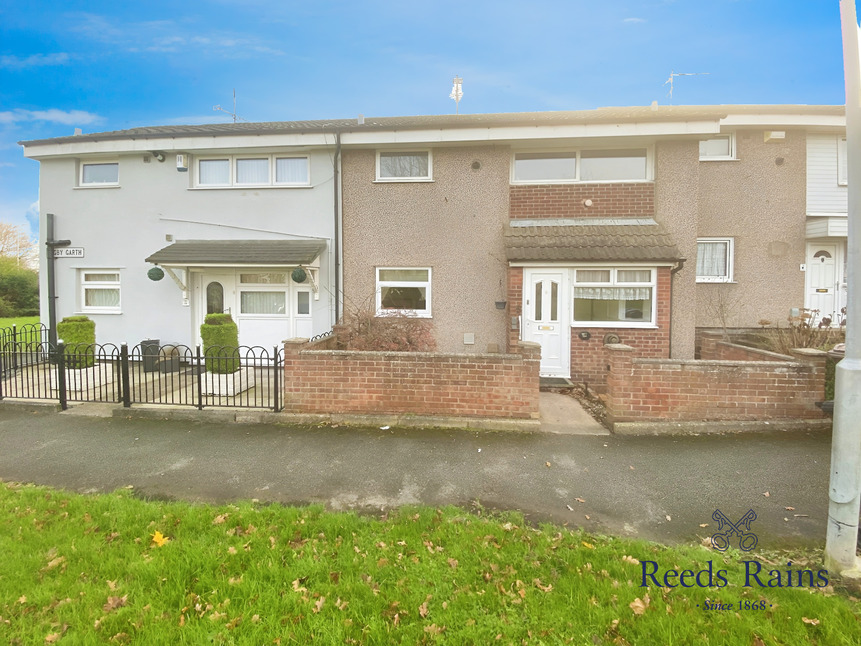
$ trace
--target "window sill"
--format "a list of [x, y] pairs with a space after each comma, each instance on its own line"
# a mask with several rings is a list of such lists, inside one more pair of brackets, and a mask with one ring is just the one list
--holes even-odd
[[410, 310], [401, 310], [399, 311], [377, 311], [375, 315], [376, 318], [389, 318], [403, 316], [408, 318], [425, 319], [431, 319], [432, 317], [431, 313], [417, 312]]
[[382, 179], [378, 178], [373, 181], [373, 183], [378, 184], [417, 183], [434, 183], [434, 180], [431, 178], [417, 178], [413, 179], [409, 178], [402, 178]]
[[741, 161], [736, 157], [718, 157], [702, 158], [698, 158], [700, 162], [712, 162], [733, 161]]
[[194, 191], [221, 190], [251, 190], [284, 189], [307, 189], [314, 188], [314, 186], [310, 184], [302, 185], [288, 185], [241, 185], [219, 186], [198, 186], [188, 187], [187, 190]]
[[654, 184], [654, 179], [639, 179], [598, 180], [532, 180], [528, 181], [520, 180], [511, 180], [509, 184], [513, 186], [558, 185], [571, 185], [614, 184]]
[[712, 285], [735, 284], [738, 282], [734, 280], [703, 280], [697, 279], [695, 284]]
[[104, 315], [122, 315], [123, 311], [115, 311], [93, 310], [83, 310], [75, 313], [76, 316]]
[[75, 190], [82, 190], [105, 189], [118, 189], [122, 186], [118, 184], [94, 184], [92, 185], [78, 185], [72, 188]]
[[660, 327], [652, 323], [615, 322], [575, 322], [570, 324], [572, 329], [592, 328], [603, 329], [647, 329], [656, 330]]

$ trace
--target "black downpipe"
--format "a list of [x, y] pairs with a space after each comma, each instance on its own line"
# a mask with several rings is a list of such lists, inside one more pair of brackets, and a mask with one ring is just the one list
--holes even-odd
[[57, 346], [56, 317], [56, 301], [57, 297], [55, 279], [55, 264], [54, 249], [58, 247], [64, 247], [71, 244], [71, 240], [54, 240], [54, 214], [46, 213], [46, 248], [47, 260], [46, 267], [47, 271], [48, 293], [49, 339], [50, 344], [49, 353]]

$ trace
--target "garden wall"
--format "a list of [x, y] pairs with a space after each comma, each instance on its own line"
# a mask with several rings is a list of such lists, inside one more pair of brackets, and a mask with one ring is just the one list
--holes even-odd
[[533, 343], [520, 343], [515, 354], [459, 354], [351, 351], [324, 349], [303, 339], [285, 340], [284, 411], [288, 413], [345, 413], [368, 414], [405, 413], [427, 416], [461, 416], [465, 417], [538, 419], [540, 346]]
[[816, 350], [802, 349], [793, 351], [793, 360], [784, 361], [675, 360], [635, 358], [633, 348], [621, 344], [607, 345], [610, 362], [607, 397], [608, 419], [613, 425], [628, 422], [818, 420], [826, 417], [816, 404], [824, 399], [825, 364], [826, 353]]

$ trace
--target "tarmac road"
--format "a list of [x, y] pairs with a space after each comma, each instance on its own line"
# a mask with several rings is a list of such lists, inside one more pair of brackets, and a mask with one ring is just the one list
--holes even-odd
[[4, 403], [0, 403], [0, 480], [43, 484], [79, 492], [104, 492], [132, 485], [141, 496], [211, 502], [253, 498], [280, 503], [322, 503], [332, 509], [378, 511], [409, 504], [446, 505], [520, 510], [533, 521], [548, 520], [597, 532], [671, 542], [695, 540], [718, 530], [711, 514], [718, 508], [734, 522], [752, 508], [758, 516], [752, 527], [762, 546], [823, 545], [825, 536], [831, 434], [822, 432], [782, 432], [668, 437], [590, 436], [441, 430], [321, 428], [183, 420], [88, 417]]

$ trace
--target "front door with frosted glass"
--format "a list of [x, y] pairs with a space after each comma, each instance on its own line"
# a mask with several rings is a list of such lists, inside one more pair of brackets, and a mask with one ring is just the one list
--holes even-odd
[[538, 343], [541, 347], [540, 375], [545, 376], [570, 377], [570, 328], [567, 304], [565, 280], [565, 273], [558, 271], [534, 270], [525, 269], [524, 273], [523, 328], [523, 339]]
[[841, 288], [841, 276], [842, 268], [840, 254], [841, 249], [837, 244], [829, 243], [808, 243], [807, 250], [806, 277], [806, 291], [805, 308], [818, 311], [817, 321], [828, 316], [836, 324], [839, 319], [839, 310], [843, 306]]

